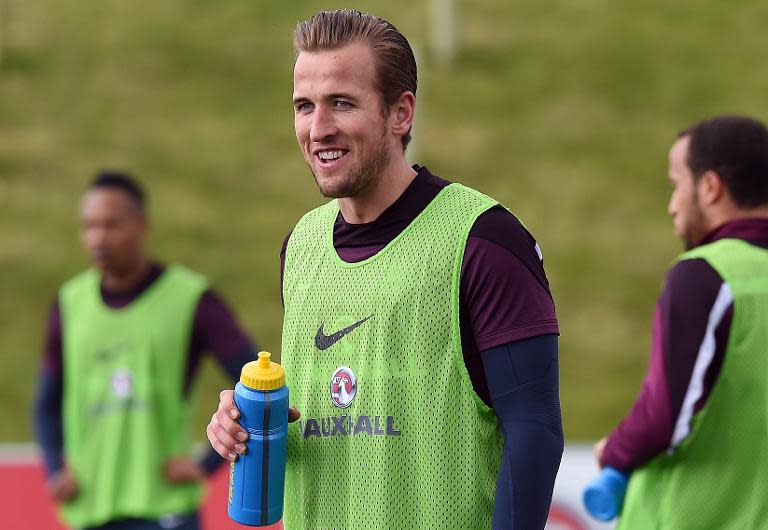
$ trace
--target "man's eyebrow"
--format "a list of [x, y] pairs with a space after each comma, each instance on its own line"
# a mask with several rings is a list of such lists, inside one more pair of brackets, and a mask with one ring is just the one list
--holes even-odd
[[345, 99], [353, 101], [357, 101], [358, 99], [357, 97], [349, 93], [333, 93], [328, 95], [327, 95], [325, 99], [331, 100], [340, 99]]
[[[330, 93], [322, 97], [322, 100], [328, 101], [332, 101], [338, 99], [344, 99], [352, 101], [358, 101], [359, 98], [349, 93]], [[309, 98], [302, 96], [298, 96], [293, 98], [293, 105], [295, 106], [300, 103], [311, 102]]]

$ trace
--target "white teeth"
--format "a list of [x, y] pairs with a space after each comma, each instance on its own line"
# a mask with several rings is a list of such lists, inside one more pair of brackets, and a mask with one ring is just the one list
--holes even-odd
[[335, 151], [322, 151], [318, 153], [319, 158], [323, 160], [334, 160], [339, 158], [343, 156], [343, 153], [340, 149]]

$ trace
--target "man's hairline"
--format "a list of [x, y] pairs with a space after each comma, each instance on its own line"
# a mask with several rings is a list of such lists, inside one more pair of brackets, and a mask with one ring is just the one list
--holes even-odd
[[[374, 71], [375, 78], [374, 81], [375, 89], [379, 96], [384, 110], [388, 110], [389, 105], [386, 103], [386, 99], [383, 88], [380, 85], [379, 74], [380, 60], [374, 51], [374, 47], [372, 43], [368, 41], [362, 36], [358, 36], [352, 40], [336, 46], [329, 46], [317, 47], [313, 49], [301, 49], [294, 47], [295, 56], [294, 59], [294, 73], [296, 64], [301, 53], [317, 53], [337, 51], [355, 45], [361, 45], [369, 50], [373, 59]], [[398, 99], [403, 94], [405, 90], [398, 95]]]
[[146, 219], [148, 217], [146, 209], [146, 205], [142, 204], [127, 190], [118, 185], [106, 184], [97, 184], [87, 187], [81, 196], [80, 203], [82, 204], [88, 195], [94, 192], [115, 191], [121, 193], [129, 202], [138, 216]]
[[[374, 79], [375, 90], [379, 97], [382, 110], [382, 116], [386, 118], [390, 115], [391, 108], [404, 93], [408, 92], [412, 94], [415, 103], [416, 98], [416, 94], [409, 90], [404, 90], [400, 92], [395, 100], [391, 104], [387, 104], [384, 92], [379, 82], [379, 60], [373, 49], [373, 45], [360, 36], [351, 41], [340, 45], [335, 46], [319, 47], [315, 49], [298, 49], [294, 47], [295, 56], [294, 59], [294, 81], [295, 79], [295, 66], [301, 53], [319, 53], [340, 50], [360, 43], [370, 51], [374, 62], [374, 67], [375, 81]], [[292, 98], [292, 105], [298, 100]]]

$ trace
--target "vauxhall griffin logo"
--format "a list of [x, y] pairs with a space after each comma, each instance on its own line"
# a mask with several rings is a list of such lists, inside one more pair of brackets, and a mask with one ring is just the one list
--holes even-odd
[[356, 395], [357, 387], [356, 382], [356, 378], [350, 367], [342, 366], [336, 369], [332, 376], [330, 386], [330, 392], [331, 400], [336, 407], [341, 408], [346, 408], [350, 406]]
[[[338, 416], [313, 417], [298, 420], [299, 434], [305, 440], [314, 438], [339, 437], [365, 437], [370, 436], [401, 437], [401, 431], [397, 427], [394, 416], [381, 414], [377, 415], [364, 414], [354, 415], [349, 410], [337, 411]], [[356, 377], [352, 369], [347, 366], [340, 366], [332, 373], [329, 391], [332, 402], [336, 408], [347, 409], [355, 399], [357, 391]]]
[[316, 347], [320, 350], [325, 350], [329, 348], [366, 321], [371, 318], [371, 315], [351, 325], [329, 335], [326, 335], [324, 331], [324, 323], [321, 323], [316, 335], [315, 340]]

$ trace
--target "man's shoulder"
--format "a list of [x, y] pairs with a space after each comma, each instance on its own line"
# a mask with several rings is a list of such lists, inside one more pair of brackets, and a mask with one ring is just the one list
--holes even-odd
[[478, 274], [480, 278], [490, 275], [504, 278], [515, 277], [514, 284], [519, 286], [521, 282], [527, 282], [526, 278], [534, 279], [541, 286], [548, 297], [550, 297], [549, 284], [544, 267], [543, 254], [537, 241], [517, 217], [503, 206], [497, 205], [479, 216], [470, 230], [465, 253], [463, 275]]
[[94, 268], [87, 268], [63, 282], [59, 290], [59, 297], [66, 293], [81, 289], [94, 284], [98, 284], [99, 278], [99, 272]]
[[322, 204], [306, 212], [296, 223], [284, 239], [280, 254], [284, 254], [291, 239], [299, 239], [309, 234], [316, 233], [326, 229], [329, 222], [333, 222], [338, 214], [339, 210], [339, 206], [337, 200], [333, 199]]
[[295, 230], [308, 222], [316, 221], [324, 216], [335, 214], [338, 212], [339, 208], [338, 199], [331, 199], [307, 211], [297, 222], [294, 226], [293, 230]]
[[706, 259], [696, 256], [690, 256], [675, 262], [671, 268], [666, 273], [660, 299], [664, 308], [694, 305], [710, 304], [719, 291], [723, 283], [723, 279], [718, 272]]
[[470, 237], [476, 237], [497, 242], [512, 239], [535, 244], [535, 240], [528, 230], [514, 213], [494, 198], [474, 188], [455, 182], [448, 182], [446, 187], [469, 200], [480, 200], [485, 202], [489, 207], [477, 217], [470, 232]]
[[503, 206], [497, 205], [484, 212], [478, 217], [469, 233], [469, 237], [493, 243], [504, 248], [519, 257], [529, 256], [533, 251], [540, 261], [542, 257], [536, 240], [519, 219], [510, 211]]
[[164, 273], [169, 274], [177, 275], [186, 279], [194, 280], [199, 281], [206, 281], [206, 276], [200, 272], [196, 271], [185, 265], [177, 263], [171, 263], [165, 269]]
[[172, 263], [165, 268], [157, 280], [161, 280], [165, 284], [177, 291], [186, 291], [194, 293], [195, 296], [199, 296], [208, 291], [210, 286], [210, 282], [206, 276], [184, 265], [176, 263]]

